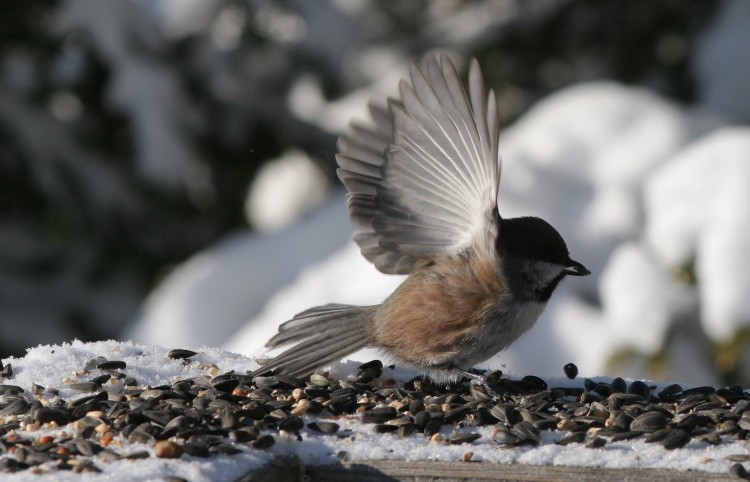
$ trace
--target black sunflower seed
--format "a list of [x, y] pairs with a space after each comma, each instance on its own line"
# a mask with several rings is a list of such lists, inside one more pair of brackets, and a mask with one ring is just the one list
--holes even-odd
[[430, 436], [440, 432], [444, 421], [437, 419], [432, 419], [428, 421], [424, 427], [423, 432], [425, 435]]
[[520, 441], [525, 442], [532, 444], [537, 444], [540, 439], [540, 431], [531, 423], [527, 421], [522, 421], [512, 426], [511, 432], [517, 435]]
[[492, 438], [493, 442], [499, 445], [508, 446], [514, 446], [520, 442], [521, 438], [516, 434], [511, 432], [510, 430], [503, 426], [499, 426], [493, 433]]
[[331, 398], [327, 406], [328, 411], [335, 415], [353, 412], [356, 406], [356, 400], [351, 396], [340, 396], [335, 398]]
[[397, 431], [399, 427], [395, 425], [385, 424], [378, 424], [374, 426], [374, 429], [376, 433], [388, 433]]
[[68, 387], [74, 390], [84, 392], [92, 392], [98, 390], [101, 385], [93, 381], [87, 381], [85, 382], [77, 382], [69, 384]]
[[239, 443], [247, 443], [252, 441], [256, 439], [255, 435], [248, 431], [242, 430], [233, 430], [228, 433], [229, 438], [232, 442]]
[[280, 385], [280, 383], [276, 377], [257, 376], [254, 377], [252, 382], [255, 387], [259, 389], [266, 388], [274, 388]]
[[263, 435], [251, 443], [254, 448], [263, 450], [269, 448], [274, 445], [275, 439], [270, 435]]
[[522, 382], [525, 382], [530, 389], [533, 390], [540, 391], [547, 390], [547, 384], [544, 380], [539, 377], [532, 375], [528, 375], [522, 378]]
[[[197, 457], [206, 458], [210, 456], [210, 454], [208, 446], [195, 444], [191, 443], [185, 443], [182, 447], [185, 454]], [[273, 437], [268, 436], [272, 441], [269, 446], [273, 444]], [[255, 447], [258, 448], [268, 448], [266, 447]]]
[[126, 368], [126, 362], [118, 360], [113, 360], [109, 361], [105, 361], [100, 363], [96, 365], [96, 368], [103, 370], [117, 370]]
[[57, 408], [42, 407], [33, 411], [32, 415], [37, 422], [44, 423], [54, 422], [60, 425], [66, 425], [70, 420], [70, 416], [66, 410]]
[[630, 430], [635, 431], [647, 432], [648, 433], [665, 428], [666, 424], [666, 417], [661, 412], [651, 411], [642, 414], [634, 419], [630, 425]]
[[415, 415], [423, 411], [424, 411], [425, 407], [424, 402], [422, 399], [414, 399], [409, 401], [408, 407], [409, 411], [410, 412], [414, 415]]
[[357, 381], [366, 383], [378, 378], [382, 375], [382, 368], [372, 367], [364, 370], [360, 370], [357, 375]]
[[13, 401], [6, 406], [0, 410], [0, 416], [19, 415], [27, 413], [29, 411], [30, 405], [28, 402], [22, 399], [18, 399]]
[[362, 364], [358, 367], [358, 370], [364, 370], [375, 367], [376, 368], [383, 368], [383, 364], [381, 360], [376, 359]]
[[167, 357], [171, 359], [185, 359], [190, 358], [198, 354], [198, 353], [191, 350], [185, 349], [172, 349], [167, 353]]
[[627, 393], [630, 394], [638, 395], [645, 398], [651, 393], [651, 388], [647, 384], [642, 381], [638, 380], [634, 381], [628, 386]]
[[600, 448], [606, 445], [606, 441], [604, 438], [598, 437], [594, 437], [593, 439], [589, 441], [586, 445], [587, 448]]
[[409, 424], [405, 424], [398, 427], [398, 432], [399, 436], [404, 437], [405, 437], [413, 433], [416, 429], [415, 425], [412, 423], [407, 423]]
[[716, 389], [710, 386], [698, 386], [700, 387], [695, 387], [688, 389], [681, 390], [684, 396], [688, 396], [693, 394], [708, 395], [715, 393]]
[[431, 419], [430, 413], [426, 411], [418, 412], [414, 418], [414, 424], [419, 431], [424, 430], [424, 428]]
[[477, 433], [469, 433], [455, 436], [448, 439], [447, 441], [449, 444], [456, 445], [467, 443], [471, 443], [480, 438], [481, 438], [481, 434]]
[[654, 431], [644, 437], [644, 442], [647, 443], [662, 442], [672, 431], [672, 429], [668, 428], [658, 430]]
[[577, 377], [578, 373], [578, 367], [573, 363], [569, 363], [563, 366], [566, 377], [570, 379], [574, 379]]
[[748, 475], [747, 471], [743, 465], [739, 463], [733, 463], [729, 469], [729, 473], [734, 476], [739, 478], [746, 479]]
[[304, 423], [301, 417], [294, 415], [292, 415], [279, 422], [278, 427], [281, 430], [285, 430], [291, 432], [295, 432], [300, 430], [304, 427]]
[[361, 419], [363, 423], [384, 423], [389, 420], [397, 416], [397, 410], [394, 408], [389, 406], [380, 407], [374, 408], [363, 413]]
[[585, 439], [586, 434], [583, 432], [574, 432], [569, 434], [555, 442], [558, 445], [564, 445], [562, 446], [568, 445], [572, 443], [582, 443]]
[[660, 442], [666, 449], [671, 450], [683, 447], [689, 443], [691, 439], [690, 434], [684, 430], [680, 429], [674, 429]]
[[236, 375], [232, 374], [225, 374], [214, 377], [211, 381], [211, 386], [217, 390], [227, 392], [234, 390], [239, 384], [239, 380]]
[[462, 407], [457, 407], [451, 410], [445, 414], [445, 423], [450, 424], [457, 421], [462, 419], [473, 410], [469, 407], [465, 406], [460, 406]]
[[619, 377], [615, 377], [612, 381], [610, 385], [613, 393], [622, 393], [626, 392], [627, 389], [627, 385], [623, 378]]

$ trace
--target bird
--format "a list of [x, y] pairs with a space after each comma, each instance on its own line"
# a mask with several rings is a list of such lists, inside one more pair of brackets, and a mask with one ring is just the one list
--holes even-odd
[[584, 265], [571, 259], [565, 240], [554, 227], [539, 217], [502, 218], [498, 207], [501, 167], [499, 152], [499, 113], [494, 91], [487, 89], [477, 59], [470, 60], [467, 91], [453, 62], [445, 53], [427, 53], [420, 66], [411, 64], [408, 78], [399, 81], [399, 97], [368, 104], [373, 126], [353, 122], [337, 142], [337, 175], [347, 189], [347, 210], [354, 229], [353, 238], [364, 257], [383, 273], [409, 275], [382, 303], [369, 306], [330, 304], [309, 308], [283, 323], [266, 348], [289, 347], [250, 375], [257, 376], [271, 372], [296, 377], [303, 377], [362, 348], [375, 346], [387, 358], [414, 369], [437, 382], [454, 382], [464, 377], [487, 382], [471, 368], [508, 347], [535, 324], [562, 278], [591, 274]]

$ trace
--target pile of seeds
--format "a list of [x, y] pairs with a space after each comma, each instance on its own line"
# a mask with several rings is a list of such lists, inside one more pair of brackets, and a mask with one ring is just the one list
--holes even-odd
[[[335, 421], [348, 417], [358, 417], [377, 433], [391, 433], [403, 437], [429, 437], [434, 443], [469, 444], [483, 437], [471, 427], [494, 426], [491, 439], [499, 448], [541, 444], [543, 432], [553, 432], [557, 444], [582, 444], [593, 449], [618, 441], [638, 439], [676, 450], [694, 439], [715, 445], [731, 439], [745, 440], [750, 432], [750, 396], [737, 386], [720, 388], [700, 387], [685, 389], [675, 384], [660, 389], [638, 380], [629, 384], [619, 377], [607, 383], [585, 379], [583, 388], [550, 387], [543, 379], [533, 376], [510, 380], [497, 371], [486, 376], [494, 395], [490, 396], [482, 386], [465, 382], [444, 386], [417, 377], [403, 384], [382, 377], [383, 365], [377, 360], [361, 365], [354, 380], [338, 381], [317, 373], [304, 380], [282, 375], [254, 377], [233, 372], [180, 379], [168, 385], [148, 387], [128, 375], [126, 362], [99, 357], [89, 361], [80, 373], [88, 375], [67, 385], [72, 389], [90, 394], [68, 401], [56, 396], [58, 390], [34, 385], [29, 392], [7, 382], [13, 371], [5, 370], [0, 390], [0, 472], [66, 470], [98, 472], [106, 461], [150, 457], [151, 451], [127, 452], [128, 443], [145, 443], [153, 447], [154, 457], [174, 458], [186, 454], [199, 457], [270, 448], [278, 437], [293, 442], [301, 433], [352, 436]], [[171, 350], [167, 357], [188, 362], [196, 353], [188, 350]], [[746, 474], [741, 463], [750, 460], [745, 455], [733, 457], [733, 474]], [[572, 379], [579, 370], [570, 363], [563, 370]], [[447, 437], [445, 427], [462, 428]]]

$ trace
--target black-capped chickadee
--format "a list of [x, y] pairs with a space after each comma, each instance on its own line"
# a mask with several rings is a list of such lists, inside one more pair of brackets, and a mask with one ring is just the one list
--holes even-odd
[[355, 230], [354, 238], [364, 256], [383, 273], [410, 275], [382, 304], [370, 306], [331, 304], [308, 309], [282, 324], [267, 346], [293, 345], [252, 374], [258, 375], [272, 370], [299, 377], [367, 346], [376, 347], [396, 361], [411, 365], [437, 381], [454, 380], [505, 348], [534, 325], [560, 281], [567, 275], [580, 276], [591, 274], [582, 264], [571, 259], [562, 236], [549, 224], [538, 217], [500, 218], [497, 202], [501, 168], [498, 150], [499, 118], [494, 92], [486, 90], [477, 60], [470, 65], [467, 96], [455, 67], [446, 55], [427, 55], [422, 69], [412, 64], [410, 79], [400, 81], [400, 100], [389, 99], [386, 107], [369, 104], [375, 128], [351, 124], [349, 133], [338, 140], [338, 175], [348, 190], [347, 205]]

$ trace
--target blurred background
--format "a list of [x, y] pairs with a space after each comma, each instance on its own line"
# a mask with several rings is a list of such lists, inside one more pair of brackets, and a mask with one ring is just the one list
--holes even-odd
[[0, 358], [19, 355], [40, 343], [117, 338], [176, 347], [218, 346], [255, 354], [280, 323], [305, 307], [328, 302], [377, 303], [401, 281], [378, 273], [362, 259], [354, 246], [334, 163], [335, 142], [352, 118], [366, 122], [366, 101], [394, 94], [409, 65], [433, 49], [445, 50], [464, 73], [470, 57], [478, 57], [487, 81], [497, 94], [503, 127], [500, 149], [504, 162], [500, 202], [502, 216], [533, 214], [551, 221], [568, 241], [571, 253], [595, 274], [564, 283], [535, 329], [487, 364], [513, 373], [561, 376], [563, 363], [576, 362], [582, 375], [616, 375], [699, 384], [750, 384], [750, 128], [750, 3], [744, 1], [454, 0], [427, 1], [273, 0], [11, 0], [0, 3]]

